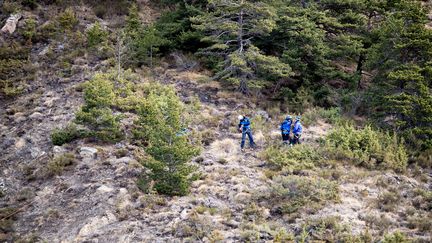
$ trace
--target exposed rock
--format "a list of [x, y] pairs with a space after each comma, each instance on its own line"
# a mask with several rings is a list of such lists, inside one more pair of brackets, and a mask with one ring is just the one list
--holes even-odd
[[37, 158], [42, 156], [46, 154], [46, 153], [39, 148], [34, 146], [33, 145], [30, 149], [31, 157], [33, 158]]
[[24, 138], [19, 138], [15, 143], [15, 148], [19, 150], [19, 149], [23, 148], [26, 144], [26, 142]]
[[114, 191], [114, 189], [110, 187], [103, 185], [101, 186], [97, 189], [97, 192], [105, 194], [103, 193], [109, 193], [113, 191]]
[[80, 153], [81, 157], [88, 159], [95, 159], [97, 155], [98, 150], [96, 148], [90, 147], [81, 147], [80, 149]]
[[35, 112], [28, 117], [34, 120], [42, 120], [44, 116], [42, 113], [38, 112]]
[[12, 34], [15, 32], [18, 22], [22, 17], [22, 15], [18, 13], [19, 14], [11, 15], [6, 21], [6, 23], [1, 30], [4, 33]]
[[54, 146], [53, 149], [53, 153], [58, 154], [62, 154], [66, 152], [66, 149], [60, 146]]
[[75, 240], [77, 242], [85, 241], [82, 237], [90, 236], [92, 235], [96, 235], [99, 229], [107, 225], [116, 221], [118, 221], [117, 220], [114, 214], [110, 212], [106, 212], [106, 216], [100, 217], [95, 217], [90, 219], [88, 223], [81, 228]]

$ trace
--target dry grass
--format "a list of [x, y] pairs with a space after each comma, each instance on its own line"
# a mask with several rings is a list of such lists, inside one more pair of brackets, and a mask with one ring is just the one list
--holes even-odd
[[218, 140], [214, 142], [210, 145], [210, 150], [209, 152], [217, 159], [215, 160], [220, 160], [224, 159], [229, 162], [232, 161], [238, 161], [240, 158], [240, 147], [239, 142], [232, 139], [227, 138], [222, 140]]

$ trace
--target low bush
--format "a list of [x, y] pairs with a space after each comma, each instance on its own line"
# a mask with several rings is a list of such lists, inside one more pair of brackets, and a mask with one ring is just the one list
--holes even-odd
[[76, 139], [78, 139], [86, 136], [86, 131], [78, 129], [76, 125], [72, 123], [63, 128], [64, 129], [57, 128], [52, 131], [51, 136], [51, 140], [54, 145], [56, 145], [60, 146], [64, 144], [68, 143]]
[[302, 116], [302, 121], [303, 125], [307, 127], [313, 125], [314, 125], [319, 121], [317, 120], [321, 120], [330, 124], [334, 124], [338, 123], [341, 119], [341, 112], [339, 108], [331, 108], [327, 109], [321, 108], [314, 108], [307, 110]]
[[87, 39], [87, 43], [89, 47], [93, 47], [106, 41], [108, 36], [108, 31], [107, 31], [101, 26], [99, 22], [97, 22], [89, 28], [86, 33]]
[[25, 25], [22, 33], [23, 35], [27, 40], [27, 41], [31, 42], [36, 35], [37, 34], [36, 30], [37, 22], [34, 18], [30, 18], [25, 21]]
[[120, 121], [122, 117], [119, 115], [115, 115], [110, 108], [92, 108], [88, 109], [82, 108], [76, 115], [76, 122], [83, 125], [87, 126], [89, 130], [89, 135], [98, 139], [105, 142], [115, 142], [120, 140], [124, 137], [120, 127]]
[[67, 8], [64, 12], [60, 14], [57, 18], [58, 23], [60, 27], [63, 31], [68, 31], [72, 30], [78, 25], [79, 21], [74, 12], [71, 8]]
[[74, 155], [70, 153], [68, 153], [54, 157], [49, 163], [48, 161], [47, 169], [47, 173], [49, 176], [58, 175], [59, 175], [64, 171], [65, 167], [72, 165], [75, 161], [75, 157]]
[[271, 191], [269, 199], [274, 206], [276, 210], [284, 214], [291, 214], [306, 208], [309, 210], [317, 210], [323, 207], [326, 203], [339, 200], [339, 192], [338, 185], [334, 182], [319, 178], [308, 177], [304, 177], [293, 175], [287, 176], [278, 176], [273, 179], [272, 191]]
[[297, 237], [301, 239], [306, 239], [310, 242], [372, 242], [372, 236], [368, 232], [362, 233], [358, 235], [353, 235], [349, 226], [341, 223], [341, 218], [334, 216], [330, 216], [328, 217], [318, 218], [307, 221], [303, 226], [303, 232]]
[[85, 126], [90, 130], [89, 135], [93, 136], [102, 141], [109, 142], [115, 142], [121, 140], [123, 137], [123, 132], [121, 131], [120, 124], [121, 116], [114, 114], [112, 107], [116, 101], [116, 95], [114, 91], [115, 87], [113, 82], [107, 78], [107, 76], [103, 74], [96, 74], [89, 82], [84, 85], [84, 94], [85, 104], [76, 114], [76, 122]]
[[352, 125], [346, 124], [338, 127], [329, 133], [326, 138], [326, 149], [330, 156], [339, 159], [346, 159], [368, 168], [377, 168], [392, 169], [399, 172], [405, 170], [408, 160], [408, 156], [403, 142], [398, 139], [396, 135], [392, 135], [375, 130], [368, 126], [361, 129], [357, 129]]
[[279, 168], [283, 168], [284, 170], [293, 171], [309, 169], [313, 169], [317, 165], [318, 165], [323, 158], [319, 151], [319, 149], [306, 144], [302, 144], [293, 147], [273, 145], [266, 148], [260, 155], [262, 159], [267, 161], [270, 164], [275, 166]]
[[35, 70], [32, 64], [28, 60], [30, 49], [20, 44], [15, 42], [10, 42], [12, 43], [7, 43], [0, 48], [0, 96], [12, 97], [21, 94], [25, 89], [26, 83], [32, 78]]
[[395, 233], [385, 235], [383, 240], [381, 241], [384, 243], [406, 243], [413, 242], [407, 238], [404, 233], [398, 232], [393, 232]]
[[399, 202], [401, 198], [401, 197], [400, 193], [395, 189], [391, 189], [393, 190], [387, 191], [385, 192], [380, 195], [379, 194], [378, 203], [379, 208], [386, 211], [390, 211], [398, 209], [396, 207]]

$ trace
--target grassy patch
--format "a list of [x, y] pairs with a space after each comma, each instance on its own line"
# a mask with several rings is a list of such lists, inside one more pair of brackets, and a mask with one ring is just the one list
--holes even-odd
[[66, 127], [62, 129], [58, 128], [54, 129], [51, 134], [51, 140], [54, 145], [56, 145], [60, 146], [64, 144], [68, 143], [76, 139], [78, 139], [86, 136], [87, 134], [86, 130], [81, 130], [77, 128], [77, 127], [74, 123], [70, 123]]
[[327, 109], [321, 108], [314, 108], [307, 110], [302, 116], [302, 122], [306, 127], [311, 126], [317, 124], [318, 121], [321, 120], [330, 124], [337, 124], [342, 119], [341, 116], [341, 112], [339, 108], [331, 108]]
[[363, 242], [373, 242], [372, 237], [367, 231], [358, 235], [352, 235], [351, 230], [347, 225], [341, 223], [341, 218], [334, 216], [329, 216], [331, 217], [326, 217], [309, 220], [302, 226], [303, 230], [297, 235], [298, 242]]
[[65, 153], [67, 154], [60, 155], [55, 157], [48, 163], [47, 168], [47, 175], [52, 176], [56, 175], [60, 175], [65, 169], [67, 167], [71, 165], [75, 162], [75, 157], [74, 155], [70, 153]]
[[407, 152], [402, 141], [399, 140], [396, 135], [392, 135], [375, 130], [368, 126], [361, 129], [357, 129], [352, 125], [342, 125], [330, 132], [330, 133], [326, 138], [326, 149], [330, 156], [335, 159], [351, 161], [358, 165], [373, 169], [392, 169], [399, 172], [404, 171], [407, 165], [408, 159]]
[[268, 199], [274, 207], [273, 210], [285, 214], [292, 214], [304, 209], [315, 211], [323, 207], [327, 202], [336, 202], [339, 198], [339, 192], [338, 185], [334, 182], [319, 178], [308, 177], [304, 177], [293, 175], [288, 176], [278, 176], [273, 179], [273, 183], [270, 195]]
[[278, 168], [282, 168], [289, 171], [295, 171], [308, 169], [312, 169], [322, 160], [322, 156], [318, 150], [319, 149], [306, 144], [296, 146], [292, 147], [284, 146], [279, 146], [275, 145], [267, 147], [260, 155], [262, 159], [267, 161], [270, 164]]

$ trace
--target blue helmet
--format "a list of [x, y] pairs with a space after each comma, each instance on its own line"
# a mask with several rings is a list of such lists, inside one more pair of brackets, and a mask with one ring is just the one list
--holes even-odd
[[302, 116], [296, 116], [296, 121], [300, 121], [301, 117]]
[[286, 118], [286, 120], [292, 120], [292, 116], [290, 115], [289, 114]]

